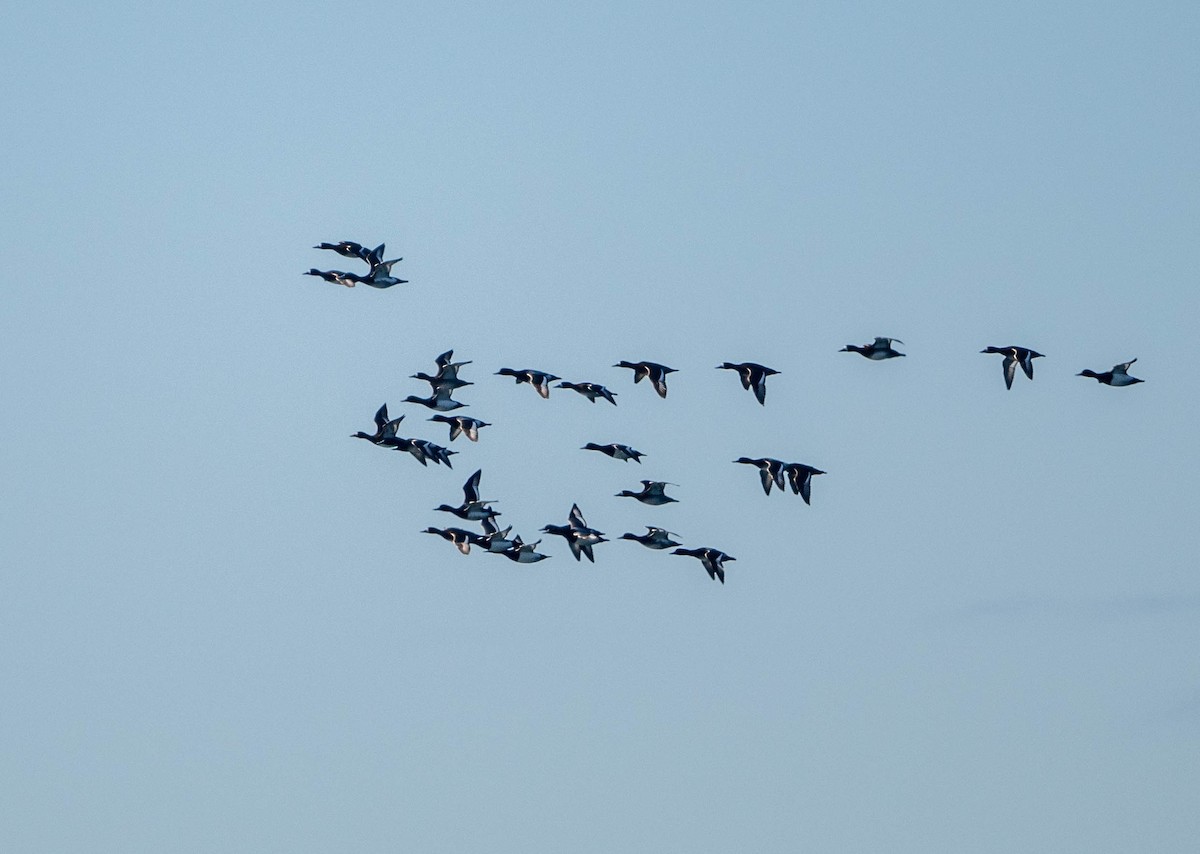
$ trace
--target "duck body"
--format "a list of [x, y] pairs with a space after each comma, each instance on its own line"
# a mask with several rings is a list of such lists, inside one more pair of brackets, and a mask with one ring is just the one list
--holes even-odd
[[811, 483], [813, 475], [821, 475], [827, 473], [805, 464], [795, 463], [788, 463], [783, 466], [783, 471], [794, 494], [799, 494], [807, 505], [811, 504]]
[[365, 281], [363, 278], [355, 274], [337, 270], [322, 271], [315, 268], [311, 268], [304, 275], [318, 277], [328, 282], [351, 288], [357, 284]]
[[616, 497], [632, 497], [647, 505], [658, 506], [669, 503], [677, 502], [677, 499], [665, 495], [665, 487], [672, 484], [665, 482], [642, 480], [643, 488], [639, 493], [628, 490], [624, 490], [617, 494]]
[[730, 561], [735, 561], [735, 558], [717, 549], [708, 547], [691, 549], [677, 548], [671, 553], [675, 555], [691, 556], [699, 559], [711, 579], [717, 580], [723, 585], [725, 580], [724, 563]]
[[497, 553], [515, 562], [523, 564], [534, 563], [552, 557], [549, 555], [536, 552], [536, 547], [540, 544], [540, 540], [530, 544], [521, 543], [518, 538], [514, 545]]
[[479, 493], [479, 487], [482, 471], [480, 469], [470, 476], [463, 486], [464, 499], [462, 504], [456, 508], [443, 504], [434, 510], [452, 513], [462, 519], [474, 521], [481, 521], [501, 514], [487, 506], [495, 502], [491, 500], [481, 500]]
[[897, 339], [882, 337], [876, 337], [873, 343], [861, 346], [848, 344], [839, 352], [855, 352], [871, 360], [882, 360], [906, 356], [906, 354], [897, 351], [892, 347], [893, 343], [905, 343]]
[[461, 435], [465, 435], [471, 442], [478, 442], [478, 430], [492, 424], [466, 416], [454, 416], [436, 415], [426, 420], [443, 423], [449, 425], [449, 432], [450, 442], [456, 439]]
[[549, 382], [562, 378], [550, 373], [533, 369], [519, 369], [501, 368], [495, 375], [508, 376], [514, 378], [517, 384], [526, 383], [531, 384], [542, 398], [548, 399], [550, 392]]
[[638, 451], [627, 445], [615, 443], [604, 445], [589, 442], [580, 449], [597, 451], [619, 461], [625, 461], [634, 460], [640, 464], [640, 457], [646, 455], [642, 452]]
[[415, 395], [408, 395], [403, 402], [420, 404], [428, 408], [443, 412], [465, 407], [467, 405], [453, 399], [449, 390], [437, 390], [427, 398], [422, 398]]
[[583, 383], [574, 383], [565, 381], [558, 384], [555, 388], [561, 388], [575, 391], [587, 398], [590, 402], [595, 403], [598, 397], [602, 397], [613, 405], [617, 405], [614, 394], [604, 386], [596, 383], [587, 382]]
[[438, 535], [455, 545], [462, 554], [469, 554], [471, 545], [475, 542], [478, 535], [460, 528], [453, 527], [444, 529], [440, 529], [428, 526], [423, 532]]
[[635, 541], [648, 548], [656, 550], [661, 550], [674, 546], [678, 546], [682, 544], [671, 539], [672, 534], [664, 529], [647, 525], [647, 533], [643, 535], [638, 535], [627, 533], [621, 535], [620, 539]]
[[1144, 380], [1130, 376], [1127, 372], [1130, 366], [1138, 360], [1136, 358], [1128, 362], [1116, 365], [1108, 372], [1099, 373], [1086, 369], [1076, 375], [1096, 379], [1099, 383], [1115, 387], [1124, 387], [1143, 382]]
[[573, 504], [569, 516], [568, 525], [564, 526], [554, 525], [547, 525], [543, 527], [542, 532], [564, 537], [578, 563], [583, 555], [594, 563], [593, 546], [603, 542], [607, 542], [602, 532], [588, 526], [577, 504]]
[[634, 381], [636, 385], [643, 379], [648, 378], [659, 396], [665, 399], [667, 395], [666, 375], [677, 370], [661, 364], [647, 361], [633, 362], [623, 360], [612, 366], [630, 369], [634, 371]]
[[716, 369], [732, 370], [737, 372], [739, 376], [744, 389], [752, 390], [759, 403], [765, 406], [766, 387], [765, 383], [768, 376], [776, 375], [781, 372], [757, 363], [748, 362], [738, 363], [725, 362]]
[[1004, 356], [1003, 366], [1006, 388], [1011, 389], [1018, 363], [1028, 378], [1032, 380], [1034, 375], [1033, 368], [1033, 359], [1045, 356], [1028, 348], [1014, 346], [998, 347], [990, 346], [980, 352], [984, 354], [999, 354]]
[[385, 439], [394, 438], [399, 424], [404, 419], [403, 415], [395, 419], [388, 419], [387, 403], [384, 403], [375, 414], [374, 419], [376, 429], [373, 434], [368, 434], [362, 431], [355, 432], [351, 437], [365, 439], [377, 445], [383, 444]]

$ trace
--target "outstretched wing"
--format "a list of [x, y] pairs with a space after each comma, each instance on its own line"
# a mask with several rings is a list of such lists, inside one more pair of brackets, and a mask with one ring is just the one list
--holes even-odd
[[480, 499], [478, 490], [481, 478], [481, 469], [479, 469], [465, 482], [463, 487], [464, 495], [464, 503], [478, 502]]

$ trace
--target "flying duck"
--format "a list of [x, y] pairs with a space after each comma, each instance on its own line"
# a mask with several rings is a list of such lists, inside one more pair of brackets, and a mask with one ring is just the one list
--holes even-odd
[[806, 504], [810, 504], [811, 486], [812, 476], [825, 474], [826, 472], [804, 464], [796, 463], [789, 463], [783, 466], [783, 471], [787, 477], [793, 493], [800, 495]]
[[1130, 366], [1138, 360], [1136, 358], [1128, 362], [1116, 365], [1109, 371], [1100, 373], [1086, 369], [1076, 375], [1097, 379], [1099, 383], [1117, 387], [1122, 387], [1145, 382], [1141, 379], [1130, 376], [1127, 372]]
[[487, 506], [495, 501], [480, 499], [478, 490], [481, 477], [481, 468], [468, 478], [463, 486], [464, 500], [462, 504], [456, 508], [443, 504], [434, 509], [440, 511], [449, 512], [463, 519], [477, 521], [496, 516], [501, 514]]
[[627, 445], [615, 443], [604, 445], [589, 442], [580, 449], [597, 451], [609, 456], [616, 460], [623, 461], [634, 460], [640, 464], [640, 457], [646, 455], [642, 452], [638, 451]]
[[548, 399], [550, 392], [549, 382], [562, 378], [546, 372], [530, 369], [523, 369], [519, 370], [507, 368], [501, 368], [495, 375], [509, 376], [514, 378], [517, 384], [530, 383], [541, 397]]
[[638, 542], [644, 546], [652, 549], [659, 550], [682, 544], [671, 539], [672, 533], [661, 528], [651, 526], [647, 526], [647, 535], [637, 535], [630, 533], [622, 534], [620, 538]]
[[750, 390], [752, 387], [756, 398], [760, 404], [765, 406], [766, 387], [765, 382], [768, 376], [779, 374], [781, 372], [756, 363], [747, 362], [743, 363], [735, 363], [725, 362], [716, 369], [734, 370], [738, 372], [744, 389]]
[[764, 492], [769, 495], [773, 484], [783, 491], [785, 485], [783, 468], [785, 464], [781, 460], [770, 458], [754, 458], [740, 457], [733, 463], [747, 464], [757, 466], [760, 470], [760, 476]]
[[454, 441], [461, 435], [465, 435], [472, 442], [478, 442], [478, 429], [492, 425], [487, 422], [465, 416], [454, 416], [436, 415], [426, 420], [444, 423], [449, 425], [449, 431], [450, 441]]
[[638, 362], [620, 361], [612, 367], [627, 368], [633, 370], [635, 384], [648, 377], [655, 390], [662, 399], [667, 397], [667, 391], [666, 375], [677, 370], [661, 364], [645, 361]]
[[462, 380], [456, 377], [443, 377], [439, 375], [430, 375], [423, 372], [418, 372], [409, 378], [419, 379], [430, 384], [432, 392], [435, 394], [443, 391], [448, 394], [462, 387], [473, 385], [474, 383]]
[[719, 550], [712, 548], [699, 548], [693, 549], [677, 548], [671, 554], [690, 556], [698, 558], [711, 579], [720, 581], [724, 585], [725, 575], [723, 564], [727, 561], [735, 561], [735, 558]]
[[594, 562], [593, 545], [609, 541], [604, 538], [603, 533], [595, 529], [588, 527], [577, 504], [573, 504], [569, 516], [569, 524], [565, 526], [547, 525], [543, 527], [542, 532], [562, 536], [567, 542], [575, 559], [579, 562], [581, 554], [587, 557], [590, 562]]
[[355, 432], [351, 437], [365, 439], [375, 444], [382, 444], [383, 440], [395, 437], [398, 424], [404, 419], [403, 415], [395, 419], [388, 420], [387, 404], [385, 402], [375, 414], [374, 419], [376, 430], [374, 434], [368, 434], [362, 431]]
[[990, 346], [980, 352], [986, 354], [999, 354], [1004, 355], [1003, 368], [1006, 386], [1010, 390], [1014, 379], [1016, 365], [1019, 363], [1027, 377], [1032, 380], [1034, 375], [1032, 359], [1045, 356], [1037, 352], [1027, 348], [1013, 346], [1001, 347]]
[[873, 343], [861, 346], [848, 344], [838, 352], [856, 352], [871, 360], [883, 360], [907, 355], [897, 351], [892, 347], [892, 343], [905, 343], [897, 339], [882, 337], [876, 337]]
[[360, 259], [372, 265], [372, 259], [381, 259], [385, 244], [381, 244], [373, 250], [353, 241], [341, 241], [337, 243], [322, 242], [312, 248], [333, 251], [345, 257]]
[[444, 464], [451, 468], [450, 455], [458, 453], [447, 449], [426, 440], [398, 437], [386, 437], [379, 444], [409, 453], [423, 465], [427, 466], [427, 460], [431, 459], [437, 464]]
[[555, 388], [560, 388], [573, 390], [588, 398], [590, 402], [595, 403], [598, 396], [602, 397], [612, 404], [616, 405], [615, 395], [602, 385], [595, 383], [588, 382], [582, 383], [574, 383], [565, 381], [558, 384]]
[[399, 284], [405, 284], [409, 280], [404, 280], [391, 275], [391, 269], [394, 264], [402, 259], [397, 258], [389, 261], [382, 261], [378, 263], [373, 263], [367, 277], [357, 279], [362, 283], [376, 288], [383, 289]]
[[336, 270], [322, 271], [315, 268], [311, 268], [304, 275], [319, 277], [329, 282], [351, 288], [356, 284], [365, 281], [363, 278], [355, 274]]
[[643, 490], [639, 492], [635, 492], [628, 490], [623, 490], [615, 497], [632, 497], [648, 505], [657, 506], [678, 501], [666, 495], [664, 491], [667, 485], [676, 485], [665, 482], [642, 480]]
[[455, 545], [462, 554], [469, 554], [472, 543], [477, 541], [478, 535], [460, 528], [454, 527], [443, 529], [428, 527], [422, 532], [438, 535]]
[[522, 543], [518, 536], [512, 546], [497, 553], [517, 563], [534, 563], [552, 557], [549, 555], [539, 553], [535, 550], [542, 540], [529, 544]]
[[423, 398], [413, 395], [408, 395], [403, 402], [420, 404], [429, 408], [444, 412], [467, 406], [468, 405], [452, 399], [450, 390], [439, 389], [428, 398]]

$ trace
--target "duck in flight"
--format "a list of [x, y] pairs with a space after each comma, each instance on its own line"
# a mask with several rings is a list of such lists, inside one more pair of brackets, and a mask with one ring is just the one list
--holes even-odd
[[542, 398], [548, 399], [550, 392], [550, 382], [562, 378], [549, 373], [532, 369], [519, 369], [501, 368], [495, 375], [514, 377], [517, 384], [526, 383], [531, 384]]
[[450, 455], [457, 453], [427, 440], [398, 437], [389, 437], [379, 443], [410, 454], [424, 466], [427, 466], [427, 460], [432, 460], [437, 464], [443, 464], [452, 469]]
[[372, 265], [382, 260], [385, 244], [381, 244], [373, 249], [369, 249], [356, 242], [350, 241], [341, 241], [336, 243], [322, 242], [312, 248], [323, 250], [329, 250], [348, 258], [360, 259]]
[[1123, 387], [1143, 382], [1144, 380], [1130, 376], [1127, 372], [1130, 366], [1138, 360], [1136, 358], [1131, 361], [1113, 366], [1110, 371], [1099, 373], [1086, 369], [1076, 375], [1096, 379], [1099, 383], [1117, 387]]
[[461, 415], [457, 416], [436, 415], [426, 420], [443, 423], [449, 425], [449, 433], [450, 441], [457, 439], [460, 435], [464, 435], [472, 442], [478, 442], [478, 430], [492, 424], [477, 419]]
[[500, 515], [499, 511], [494, 510], [486, 505], [493, 504], [494, 500], [480, 500], [478, 489], [481, 478], [481, 469], [475, 472], [463, 485], [464, 501], [458, 508], [443, 504], [434, 509], [438, 511], [448, 512], [465, 520], [478, 521]]
[[661, 528], [651, 526], [647, 526], [647, 533], [643, 535], [636, 535], [632, 533], [626, 533], [621, 535], [620, 539], [635, 541], [648, 548], [659, 550], [674, 546], [678, 546], [682, 544], [671, 539], [672, 533]]
[[642, 480], [643, 488], [639, 493], [628, 490], [623, 490], [615, 497], [629, 497], [634, 498], [647, 505], [656, 506], [679, 501], [666, 495], [664, 490], [667, 485], [677, 485], [659, 481]]
[[577, 504], [574, 504], [571, 509], [567, 526], [547, 525], [543, 527], [542, 532], [564, 537], [567, 542], [575, 559], [580, 562], [581, 555], [585, 556], [594, 563], [593, 545], [607, 541], [601, 532], [588, 526]]
[[716, 369], [734, 370], [738, 372], [743, 388], [748, 390], [753, 389], [754, 394], [759, 403], [765, 406], [766, 388], [765, 383], [768, 376], [776, 375], [780, 372], [760, 364], [750, 362], [740, 363], [725, 362]]
[[428, 527], [422, 532], [438, 535], [455, 545], [462, 554], [469, 554], [472, 543], [478, 544], [478, 535], [460, 528], [454, 527], [442, 529], [432, 527]]
[[1032, 380], [1034, 375], [1033, 368], [1033, 359], [1045, 356], [1037, 352], [1027, 348], [1013, 346], [1001, 347], [990, 346], [980, 352], [986, 354], [1000, 354], [1004, 356], [1003, 369], [1006, 384], [1006, 388], [1011, 389], [1017, 364], [1019, 364], [1028, 378]]
[[612, 367], [627, 368], [633, 370], [635, 384], [640, 382], [643, 378], [648, 378], [659, 396], [665, 399], [667, 395], [666, 375], [677, 370], [661, 364], [645, 361], [638, 362], [620, 361]]
[[723, 584], [725, 579], [724, 563], [728, 561], [736, 561], [734, 557], [714, 548], [698, 548], [694, 549], [678, 548], [671, 553], [675, 555], [691, 556], [698, 558], [711, 579], [718, 580]]
[[799, 494], [807, 505], [811, 504], [810, 498], [811, 494], [811, 481], [813, 476], [827, 473], [805, 464], [795, 463], [788, 463], [783, 466], [783, 471], [794, 494]]
[[515, 562], [524, 564], [538, 562], [552, 556], [536, 552], [536, 547], [540, 544], [541, 539], [530, 544], [525, 544], [517, 537], [512, 546], [497, 553]]
[[640, 457], [646, 455], [642, 452], [638, 451], [627, 445], [615, 443], [604, 445], [589, 442], [580, 449], [596, 451], [609, 456], [615, 460], [622, 461], [634, 460], [640, 464]]
[[315, 268], [311, 268], [303, 275], [308, 275], [318, 277], [328, 282], [347, 287], [352, 288], [357, 284], [366, 281], [356, 274], [335, 270], [322, 271]]
[[856, 352], [871, 360], [883, 360], [907, 355], [897, 351], [892, 347], [893, 343], [905, 343], [897, 339], [877, 336], [872, 344], [860, 345], [847, 344], [840, 352]]
[[564, 381], [554, 387], [559, 388], [573, 390], [588, 398], [590, 402], [595, 403], [598, 396], [616, 406], [615, 394], [602, 385], [595, 383], [588, 382], [582, 383], [575, 383]]
[[468, 405], [452, 399], [450, 390], [440, 389], [427, 398], [423, 398], [413, 395], [407, 396], [403, 402], [419, 404], [442, 412], [449, 411], [467, 406]]
[[355, 432], [351, 437], [365, 439], [377, 445], [384, 444], [384, 439], [395, 438], [397, 426], [404, 420], [404, 416], [389, 420], [387, 406], [385, 402], [375, 414], [374, 419], [376, 430], [374, 434], [368, 434], [362, 431]]

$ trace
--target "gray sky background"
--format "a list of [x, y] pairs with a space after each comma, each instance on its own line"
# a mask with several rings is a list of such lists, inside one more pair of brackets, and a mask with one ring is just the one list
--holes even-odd
[[[1198, 316], [1198, 10], [1193, 4], [729, 3], [599, 4], [26, 4], [9, 10], [0, 37], [6, 160], [0, 183], [5, 219], [0, 529], [0, 848], [10, 851], [1195, 851], [1200, 691], [1195, 364], [1189, 348]], [[521, 567], [420, 533], [480, 466], [484, 492], [528, 540], [576, 502], [610, 537], [654, 523], [738, 557], [721, 588], [695, 562], [613, 541], [579, 565], [556, 537], [543, 564]], [[467, 360], [464, 413], [495, 423], [446, 470], [348, 438], [386, 400], [405, 433], [445, 442], [446, 430], [402, 400], [448, 347]], [[299, 275], [309, 267], [355, 267], [311, 245], [340, 238], [387, 244], [407, 287], [345, 290]], [[791, 495], [765, 497], [741, 454], [804, 461], [822, 468], [809, 508]], [[558, 391], [548, 401], [491, 373], [501, 367], [537, 367], [614, 389], [618, 408]], [[999, 358], [977, 351], [1011, 343], [1040, 350], [1036, 380], [1004, 389]], [[778, 368], [763, 409], [717, 363], [752, 359]], [[665, 402], [612, 363], [647, 358], [678, 367]], [[612, 495], [643, 477], [674, 481], [679, 504], [651, 509]], [[837, 349], [881, 334], [904, 339], [908, 358], [875, 364]], [[1142, 386], [1113, 390], [1073, 375], [1137, 357]], [[641, 467], [579, 451], [584, 441], [626, 442], [648, 453]]]

